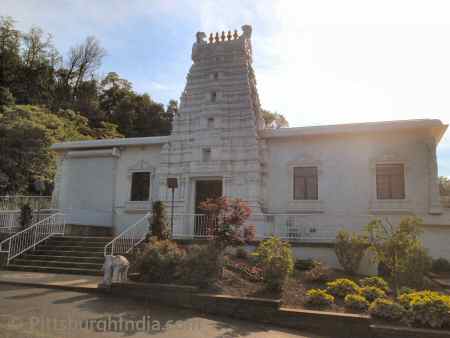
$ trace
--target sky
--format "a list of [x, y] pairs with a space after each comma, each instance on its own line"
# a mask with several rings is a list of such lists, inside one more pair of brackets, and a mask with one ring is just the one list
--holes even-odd
[[[114, 70], [132, 83], [136, 91], [149, 93], [154, 100], [167, 104], [170, 99], [179, 99], [184, 86], [187, 72], [191, 64], [190, 54], [196, 31], [212, 32], [239, 29], [245, 23], [253, 26], [253, 57], [260, 98], [263, 108], [284, 114], [292, 127], [329, 124], [422, 118], [437, 118], [448, 124], [450, 120], [450, 0], [339, 0], [281, 0], [277, 1], [261, 0], [160, 0], [0, 0], [0, 15], [12, 15], [21, 31], [36, 25], [53, 34], [54, 43], [64, 55], [71, 46], [81, 43], [88, 35], [95, 35], [107, 51], [101, 70], [102, 75]], [[450, 129], [438, 147], [439, 174], [450, 176]]]

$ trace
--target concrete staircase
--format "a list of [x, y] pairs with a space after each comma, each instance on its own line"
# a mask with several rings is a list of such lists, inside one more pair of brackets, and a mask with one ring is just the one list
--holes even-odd
[[100, 231], [94, 228], [95, 236], [90, 229], [82, 229], [83, 236], [79, 231], [73, 231], [69, 230], [70, 234], [63, 237], [57, 236], [52, 237], [41, 243], [36, 247], [13, 259], [7, 267], [8, 270], [42, 272], [88, 275], [102, 275], [101, 269], [104, 261], [104, 247], [113, 237], [109, 235], [109, 229], [106, 231]]

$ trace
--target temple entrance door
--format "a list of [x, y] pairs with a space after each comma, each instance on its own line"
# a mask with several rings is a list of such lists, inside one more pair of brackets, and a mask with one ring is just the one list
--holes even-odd
[[[196, 180], [195, 185], [195, 214], [204, 214], [204, 211], [200, 209], [200, 203], [204, 201], [209, 198], [217, 198], [222, 196], [223, 192], [223, 187], [222, 180]], [[206, 221], [205, 217], [200, 216], [196, 216], [195, 221], [194, 236], [206, 236]]]

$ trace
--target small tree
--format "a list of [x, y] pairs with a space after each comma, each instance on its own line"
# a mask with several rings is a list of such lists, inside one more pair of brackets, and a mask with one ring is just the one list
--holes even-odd
[[368, 246], [368, 242], [366, 237], [355, 233], [350, 233], [346, 231], [340, 230], [337, 235], [335, 245], [335, 252], [339, 262], [343, 269], [350, 274], [355, 274], [359, 267], [362, 259], [366, 251]]
[[164, 240], [169, 238], [168, 224], [166, 215], [165, 204], [161, 201], [154, 201], [152, 208], [152, 215], [150, 221], [150, 232], [152, 237], [155, 237], [160, 240]]
[[10, 106], [14, 104], [15, 103], [15, 99], [11, 92], [10, 92], [8, 88], [4, 87], [0, 87], [0, 112], [4, 110], [4, 107]]
[[33, 218], [33, 211], [29, 204], [25, 204], [21, 206], [20, 220], [20, 224], [23, 229], [24, 229], [31, 225]]
[[245, 202], [238, 198], [231, 198], [222, 197], [214, 199], [208, 199], [201, 203], [200, 207], [206, 214], [207, 219], [206, 228], [209, 241], [208, 249], [211, 255], [215, 259], [217, 275], [221, 276], [223, 271], [224, 259], [224, 253], [227, 247], [241, 245], [254, 239], [255, 231], [254, 226], [245, 226], [244, 224], [251, 214], [251, 210]]
[[276, 237], [272, 237], [261, 242], [253, 254], [257, 259], [258, 263], [263, 271], [263, 281], [268, 289], [280, 291], [281, 290], [285, 282], [294, 269], [294, 256], [290, 244]]
[[410, 265], [412, 261], [410, 256], [414, 256], [418, 248], [423, 248], [419, 238], [420, 230], [418, 226], [422, 220], [415, 217], [406, 217], [402, 219], [398, 225], [394, 226], [387, 220], [384, 222], [377, 219], [368, 224], [366, 228], [370, 245], [370, 249], [374, 252], [376, 260], [386, 266], [391, 276], [395, 293], [397, 294], [399, 287], [401, 274], [407, 271], [412, 271]]
[[200, 209], [205, 211], [207, 218], [207, 233], [210, 239], [213, 240], [216, 246], [220, 251], [224, 251], [228, 246], [238, 246], [254, 239], [254, 227], [250, 226], [244, 226], [244, 224], [251, 214], [251, 210], [245, 202], [238, 198], [233, 198], [221, 197], [214, 199], [208, 199], [200, 204]]

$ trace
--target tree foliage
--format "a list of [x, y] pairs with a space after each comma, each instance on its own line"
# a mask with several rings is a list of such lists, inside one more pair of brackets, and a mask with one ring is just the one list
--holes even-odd
[[355, 274], [359, 268], [362, 259], [365, 253], [368, 246], [367, 240], [364, 236], [354, 233], [350, 233], [344, 230], [338, 232], [336, 237], [335, 246], [334, 250], [340, 264], [347, 273], [351, 274]]
[[92, 129], [89, 125], [87, 119], [69, 110], [61, 111], [56, 114], [42, 107], [26, 105], [8, 107], [0, 116], [0, 152], [2, 156], [0, 163], [0, 175], [3, 179], [0, 188], [0, 193], [24, 193], [33, 192], [33, 183], [39, 179], [47, 184], [47, 194], [51, 189], [51, 183], [56, 169], [55, 156], [50, 150], [50, 146], [54, 143], [69, 140], [84, 140], [107, 137], [116, 137], [120, 136], [113, 125], [105, 124], [100, 128]]
[[237, 198], [218, 197], [220, 198], [209, 198], [200, 204], [200, 209], [204, 211], [206, 215], [207, 231], [209, 238], [213, 241], [215, 246], [219, 251], [223, 251], [230, 246], [238, 246], [253, 240], [255, 235], [255, 230], [253, 226], [245, 225], [244, 224], [251, 214], [251, 210], [244, 200]]
[[377, 218], [366, 226], [370, 248], [374, 252], [376, 260], [386, 266], [391, 276], [393, 284], [394, 290], [397, 294], [399, 288], [405, 281], [402, 277], [402, 273], [410, 274], [411, 272], [416, 274], [415, 278], [419, 279], [423, 279], [423, 269], [419, 269], [419, 265], [416, 261], [418, 255], [421, 261], [427, 258], [426, 253], [419, 238], [421, 232], [418, 226], [422, 222], [417, 217], [404, 217], [398, 225], [393, 225], [387, 220], [384, 222]]
[[3, 192], [28, 193], [30, 180], [41, 178], [50, 183], [54, 173], [54, 164], [53, 155], [49, 151], [50, 143], [71, 140], [82, 140], [88, 138], [123, 137], [138, 137], [168, 135], [171, 131], [172, 120], [177, 111], [177, 102], [172, 100], [166, 108], [163, 104], [153, 101], [148, 94], [139, 94], [134, 91], [130, 82], [121, 78], [116, 72], [111, 72], [102, 78], [97, 74], [106, 53], [99, 40], [92, 36], [71, 47], [65, 57], [55, 48], [51, 34], [46, 34], [40, 27], [33, 27], [27, 32], [22, 32], [16, 29], [14, 20], [10, 17], [0, 17], [0, 115], [0, 145], [2, 152], [2, 162], [0, 166], [0, 188]]
[[283, 115], [276, 112], [272, 112], [268, 110], [262, 109], [261, 110], [262, 116], [265, 124], [265, 128], [272, 129], [277, 129], [285, 127], [289, 127], [289, 123]]
[[448, 177], [442, 176], [440, 178], [439, 176], [440, 188], [440, 192], [441, 196], [450, 196], [450, 180]]

